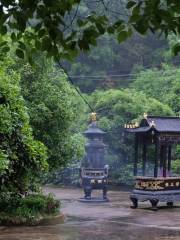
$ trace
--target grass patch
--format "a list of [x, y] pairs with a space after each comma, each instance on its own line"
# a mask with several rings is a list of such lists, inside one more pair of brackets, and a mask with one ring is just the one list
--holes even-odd
[[60, 208], [60, 203], [58, 200], [54, 199], [54, 195], [50, 194], [46, 196], [41, 194], [31, 194], [24, 197], [18, 195], [12, 194], [2, 194], [1, 192], [0, 199], [0, 224], [3, 225], [35, 225], [39, 223], [42, 219], [47, 218], [51, 216], [55, 216], [59, 214]]

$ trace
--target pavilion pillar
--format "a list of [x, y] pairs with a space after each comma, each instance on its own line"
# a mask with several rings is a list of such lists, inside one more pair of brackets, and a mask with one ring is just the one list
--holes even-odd
[[158, 169], [159, 155], [159, 144], [158, 140], [156, 140], [155, 147], [155, 158], [154, 173], [154, 177], [157, 177], [158, 175]]
[[171, 148], [172, 150], [171, 145], [169, 145], [168, 148], [168, 173], [170, 176], [171, 168]]
[[160, 171], [162, 175], [163, 164], [163, 160], [164, 156], [163, 157], [164, 151], [164, 147], [162, 144], [160, 147]]
[[146, 174], [146, 168], [147, 154], [147, 146], [145, 141], [143, 145], [142, 160], [142, 173], [144, 177]]
[[163, 151], [163, 177], [166, 177], [167, 161], [167, 146], [164, 146]]
[[135, 135], [135, 144], [134, 142], [135, 147], [134, 150], [135, 148], [134, 159], [134, 176], [137, 176], [137, 172], [138, 158], [138, 148], [139, 146], [138, 137], [139, 136]]

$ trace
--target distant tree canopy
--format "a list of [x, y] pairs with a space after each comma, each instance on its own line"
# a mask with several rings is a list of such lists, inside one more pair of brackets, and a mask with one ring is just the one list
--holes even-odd
[[146, 112], [151, 115], [173, 115], [174, 113], [172, 109], [166, 104], [164, 104], [152, 97], [148, 97], [142, 92], [137, 91], [133, 89], [111, 89], [106, 91], [96, 91], [90, 95], [90, 103], [94, 106], [95, 110], [98, 114], [98, 118], [100, 126], [106, 131], [109, 132], [110, 137], [108, 141], [111, 150], [113, 150], [116, 152], [123, 153], [125, 148], [125, 147], [122, 143], [123, 139], [120, 132], [124, 131], [124, 124], [132, 121], [136, 122], [141, 118], [143, 113]]
[[[22, 0], [18, 1], [14, 0], [2, 0], [0, 7], [0, 31], [1, 35], [10, 34], [12, 42], [16, 44], [16, 55], [23, 59], [25, 55], [31, 63], [32, 59], [32, 54], [37, 51], [47, 52], [47, 56], [53, 56], [56, 60], [65, 58], [69, 59], [76, 55], [80, 50], [84, 51], [89, 50], [91, 46], [96, 45], [97, 39], [105, 33], [114, 34], [120, 43], [124, 41], [132, 35], [134, 31], [144, 35], [149, 31], [154, 33], [158, 32], [167, 36], [172, 33], [176, 34], [180, 34], [180, 9], [179, 2], [174, 0], [142, 0], [112, 1], [102, 0], [94, 1], [72, 0], [42, 0]], [[9, 51], [10, 44], [3, 40], [0, 45], [4, 52]], [[174, 53], [177, 54], [180, 49], [180, 42], [174, 45]], [[82, 9], [88, 4], [88, 12]], [[123, 13], [118, 11], [123, 8]], [[79, 14], [79, 8], [81, 11]]]
[[[138, 66], [142, 66], [141, 68], [155, 66], [160, 66], [162, 62], [166, 62], [172, 59], [172, 55], [169, 49], [168, 42], [164, 39], [159, 39], [157, 36], [150, 34], [144, 37], [136, 34], [130, 39], [121, 44], [119, 44], [113, 37], [106, 34], [107, 35], [102, 36], [98, 41], [97, 47], [92, 48], [89, 54], [81, 53], [72, 63], [64, 62], [64, 66], [65, 65], [74, 83], [80, 88], [82, 92], [90, 93], [96, 89], [106, 89], [113, 88], [126, 87], [132, 82], [134, 78], [133, 73], [134, 68]], [[166, 54], [167, 50], [170, 56], [167, 60]]]
[[171, 65], [164, 64], [161, 69], [154, 68], [146, 70], [143, 70], [138, 73], [135, 79], [131, 85], [130, 83], [130, 87], [134, 88], [138, 91], [141, 91], [147, 95], [147, 96], [152, 97], [160, 101], [165, 104], [167, 104], [173, 109], [176, 114], [180, 114], [180, 69]]

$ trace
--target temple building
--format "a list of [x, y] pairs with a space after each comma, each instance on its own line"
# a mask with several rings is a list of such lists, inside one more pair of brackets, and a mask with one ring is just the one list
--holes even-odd
[[[135, 187], [130, 197], [133, 203], [133, 208], [138, 208], [138, 201], [143, 201], [150, 200], [153, 209], [157, 209], [157, 205], [159, 201], [166, 202], [168, 206], [173, 206], [173, 202], [180, 200], [180, 177], [173, 177], [171, 171], [172, 151], [172, 147], [175, 145], [180, 144], [180, 117], [147, 116], [148, 115], [144, 114], [144, 118], [141, 120], [140, 125], [136, 124], [126, 124], [125, 128], [127, 132], [134, 134], [134, 175], [136, 178], [135, 183]], [[154, 145], [153, 173], [150, 177], [147, 173], [147, 165], [149, 158], [150, 150], [149, 152], [150, 145]], [[138, 174], [138, 170], [139, 164], [141, 167], [141, 176], [137, 176]]]

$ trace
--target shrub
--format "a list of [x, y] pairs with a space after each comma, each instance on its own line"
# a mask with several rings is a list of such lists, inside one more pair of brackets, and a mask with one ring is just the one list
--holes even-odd
[[21, 197], [20, 195], [12, 193], [6, 193], [2, 192], [0, 195], [0, 212], [11, 213], [20, 205]]
[[59, 213], [60, 203], [58, 200], [54, 199], [54, 195], [50, 194], [46, 196], [41, 194], [31, 194], [24, 197], [22, 197], [19, 195], [12, 194], [8, 193], [9, 194], [1, 194], [0, 197], [0, 223], [11, 224], [20, 224], [24, 223], [28, 224], [32, 224], [38, 220], [49, 215], [55, 215]]
[[175, 175], [176, 175], [180, 174], [180, 159], [176, 159], [178, 160], [172, 161], [172, 170]]

